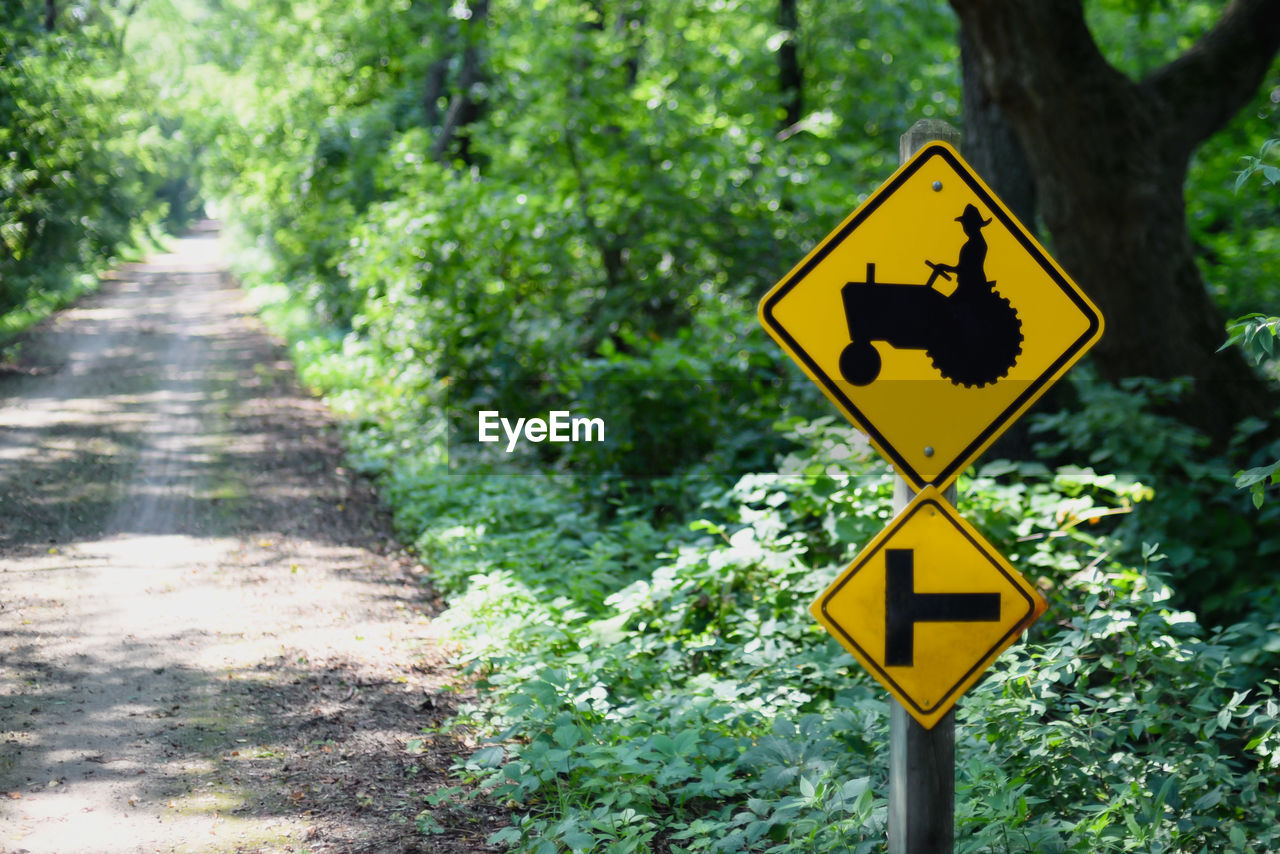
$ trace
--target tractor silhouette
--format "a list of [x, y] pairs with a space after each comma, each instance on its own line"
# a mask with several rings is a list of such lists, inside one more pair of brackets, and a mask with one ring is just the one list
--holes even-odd
[[[987, 248], [979, 230], [991, 221], [983, 220], [974, 206], [969, 204], [958, 219], [969, 237], [955, 266], [924, 261], [933, 270], [924, 285], [876, 283], [874, 263], [868, 263], [864, 282], [848, 282], [840, 290], [851, 340], [839, 357], [839, 372], [852, 385], [867, 386], [881, 374], [881, 355], [872, 342], [881, 340], [896, 348], [925, 350], [934, 368], [954, 385], [983, 387], [1007, 375], [1021, 353], [1021, 321], [1009, 301], [994, 290], [995, 282], [987, 280], [983, 268]], [[956, 273], [956, 289], [948, 296], [933, 287], [939, 277], [948, 280]]]

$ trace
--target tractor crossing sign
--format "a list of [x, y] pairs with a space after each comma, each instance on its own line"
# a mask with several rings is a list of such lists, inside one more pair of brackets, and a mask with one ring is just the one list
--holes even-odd
[[759, 314], [764, 328], [917, 491], [928, 484], [944, 489], [1100, 338], [1103, 324], [1099, 311], [951, 146], [937, 141], [923, 147], [799, 263], [760, 301]]

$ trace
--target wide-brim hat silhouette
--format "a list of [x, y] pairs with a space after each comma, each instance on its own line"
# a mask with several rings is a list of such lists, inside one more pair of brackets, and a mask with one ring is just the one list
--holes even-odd
[[978, 210], [973, 204], [968, 204], [961, 215], [954, 220], [960, 222], [964, 225], [976, 224], [980, 227], [985, 227], [991, 223], [991, 219], [983, 219]]

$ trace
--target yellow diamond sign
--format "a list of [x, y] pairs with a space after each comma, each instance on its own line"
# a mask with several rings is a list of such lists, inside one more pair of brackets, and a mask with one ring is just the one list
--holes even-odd
[[769, 333], [917, 490], [929, 483], [943, 489], [1101, 337], [1103, 322], [1099, 311], [950, 145], [931, 142], [907, 162], [814, 249], [762, 299], [759, 318]]
[[981, 676], [988, 666], [1047, 608], [1042, 596], [932, 487], [926, 487], [889, 525], [863, 548], [856, 559], [811, 606], [811, 613], [925, 727], [930, 729]]

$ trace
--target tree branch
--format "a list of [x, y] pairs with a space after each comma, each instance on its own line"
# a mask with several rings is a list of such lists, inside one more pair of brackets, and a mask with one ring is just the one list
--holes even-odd
[[116, 41], [116, 51], [118, 57], [124, 57], [128, 29], [131, 19], [137, 12], [142, 4], [143, 0], [133, 0], [133, 2], [126, 7], [122, 9], [123, 18]]
[[590, 205], [591, 188], [585, 171], [580, 160], [572, 126], [565, 126], [562, 136], [571, 168], [578, 183], [578, 201], [585, 225], [596, 248], [600, 255], [609, 291], [616, 293], [622, 284], [622, 257], [620, 251], [591, 212]]
[[1141, 84], [1142, 88], [1165, 106], [1171, 122], [1171, 139], [1186, 156], [1198, 145], [1225, 125], [1256, 92], [1280, 45], [1280, 5], [1274, 0], [1234, 0], [1223, 12], [1216, 25], [1179, 57], [1151, 74]]

